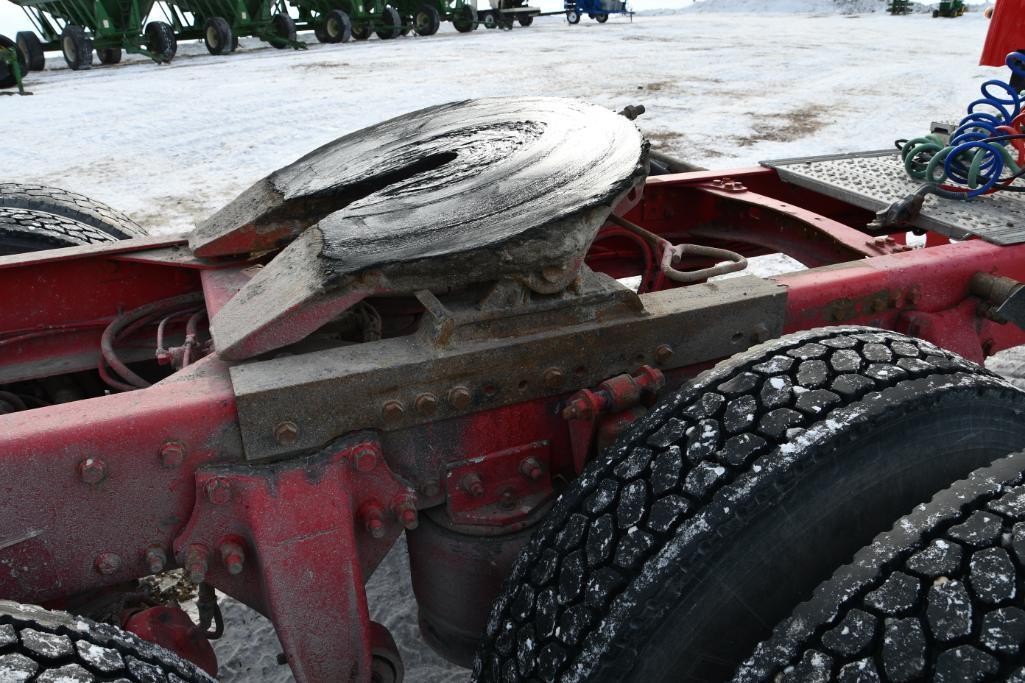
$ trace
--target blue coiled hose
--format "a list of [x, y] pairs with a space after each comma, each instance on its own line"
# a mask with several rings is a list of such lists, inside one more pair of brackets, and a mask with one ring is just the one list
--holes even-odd
[[[933, 193], [952, 199], [971, 199], [998, 189], [1022, 173], [1022, 159], [1025, 155], [1025, 145], [1022, 141], [1022, 95], [1007, 82], [994, 79], [985, 82], [981, 88], [982, 97], [968, 105], [968, 112], [946, 144], [937, 134], [911, 139], [900, 148], [905, 168], [910, 177], [934, 185]], [[1013, 73], [1025, 78], [1025, 53], [1014, 52], [1008, 55], [1005, 63]], [[1019, 153], [1013, 156], [1012, 149]]]

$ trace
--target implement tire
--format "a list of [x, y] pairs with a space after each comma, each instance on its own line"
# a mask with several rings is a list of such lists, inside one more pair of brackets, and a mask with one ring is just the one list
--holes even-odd
[[276, 13], [272, 18], [272, 23], [274, 34], [279, 40], [271, 43], [276, 49], [283, 49], [291, 46], [292, 43], [296, 42], [297, 35], [297, 31], [294, 20], [288, 14], [282, 13]]
[[326, 38], [325, 42], [332, 43], [340, 43], [349, 42], [352, 38], [352, 24], [349, 15], [345, 12], [339, 9], [333, 9], [324, 16], [323, 29]]
[[776, 628], [771, 639], [759, 645], [733, 678], [739, 683], [781, 680], [879, 680], [884, 674], [888, 680], [922, 679], [938, 681], [1025, 680], [1025, 654], [1020, 647], [1025, 639], [1025, 610], [1021, 609], [1020, 587], [1025, 583], [1025, 452], [1018, 452], [977, 471], [943, 491], [905, 517], [861, 551]]
[[212, 55], [222, 55], [227, 54], [233, 51], [236, 44], [231, 25], [222, 17], [210, 17], [206, 22], [204, 29], [204, 42], [208, 51]]
[[145, 29], [146, 45], [154, 60], [158, 63], [170, 63], [177, 53], [177, 39], [171, 25], [165, 22], [156, 21], [148, 23]]
[[476, 8], [471, 5], [464, 4], [457, 7], [453, 13], [452, 23], [457, 32], [464, 33], [469, 33], [475, 31], [479, 26], [478, 14]]
[[4, 681], [24, 681], [35, 675], [34, 681], [89, 681], [126, 680], [141, 683], [175, 680], [181, 680], [187, 683], [214, 683], [214, 679], [197, 667], [165, 649], [141, 639], [121, 629], [81, 617], [7, 601], [0, 601], [0, 670], [5, 674]]
[[424, 3], [419, 5], [413, 17], [413, 29], [417, 35], [424, 36], [430, 36], [435, 34], [439, 30], [441, 21], [440, 15], [437, 9], [429, 4]]
[[91, 39], [87, 38], [83, 28], [76, 25], [68, 24], [61, 33], [61, 50], [67, 65], [72, 70], [86, 70], [91, 68], [93, 47]]
[[803, 332], [759, 345], [700, 375], [645, 416], [569, 485], [524, 550], [492, 611], [475, 668], [476, 680], [491, 682], [512, 677], [603, 682], [725, 680], [799, 601], [896, 519], [955, 480], [1025, 445], [1025, 394], [972, 363], [920, 340], [870, 328], [846, 327]]
[[387, 40], [399, 37], [401, 34], [403, 23], [401, 17], [398, 12], [393, 6], [386, 5], [377, 21], [376, 35], [382, 40]]
[[109, 48], [101, 48], [96, 50], [97, 56], [101, 64], [106, 65], [113, 65], [121, 63], [123, 53], [121, 47], [111, 47]]
[[21, 31], [16, 33], [15, 40], [18, 48], [24, 58], [26, 66], [29, 71], [42, 71], [45, 67], [45, 55], [41, 42], [36, 34], [31, 31]]
[[118, 239], [123, 239], [146, 236], [146, 231], [123, 213], [114, 209], [107, 205], [80, 194], [53, 187], [31, 184], [0, 182], [0, 208], [19, 208], [45, 212], [62, 216], [99, 229]]

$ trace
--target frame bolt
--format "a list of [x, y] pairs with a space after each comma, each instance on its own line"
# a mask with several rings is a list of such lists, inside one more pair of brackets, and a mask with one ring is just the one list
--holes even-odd
[[478, 498], [484, 496], [485, 490], [480, 475], [474, 472], [472, 472], [465, 475], [461, 480], [459, 485], [461, 489], [473, 497]]
[[88, 484], [96, 484], [103, 480], [106, 476], [106, 467], [105, 463], [102, 459], [89, 457], [81, 461], [79, 465], [79, 473], [82, 481]]
[[275, 427], [274, 436], [277, 443], [282, 446], [290, 446], [295, 444], [298, 438], [298, 427], [293, 421], [282, 421]]
[[188, 577], [191, 582], [198, 585], [204, 581], [208, 569], [209, 551], [206, 546], [199, 544], [190, 544], [187, 549], [185, 559], [185, 569]]
[[156, 574], [162, 572], [166, 566], [167, 558], [166, 553], [160, 545], [155, 544], [148, 547], [145, 554], [145, 560], [151, 574]]
[[185, 453], [185, 446], [179, 442], [169, 441], [163, 445], [160, 451], [161, 464], [164, 468], [171, 469], [175, 468], [181, 465], [184, 459]]
[[470, 405], [472, 397], [468, 389], [463, 386], [456, 386], [449, 391], [448, 400], [453, 407], [460, 410], [466, 409]]
[[563, 385], [565, 377], [563, 372], [559, 369], [554, 367], [548, 369], [544, 372], [543, 379], [545, 387], [549, 389], [558, 389]]
[[413, 494], [403, 494], [396, 497], [393, 501], [392, 508], [399, 520], [407, 530], [411, 530], [416, 529], [418, 525], [418, 513], [416, 507], [416, 496]]
[[220, 549], [221, 558], [224, 565], [229, 574], [234, 576], [239, 574], [243, 571], [245, 558], [243, 549], [241, 545], [234, 541], [226, 541], [221, 544]]
[[383, 507], [377, 501], [371, 501], [364, 505], [360, 513], [365, 530], [375, 539], [379, 539], [384, 537], [386, 532], [386, 526]]
[[430, 393], [423, 393], [415, 401], [415, 410], [422, 415], [427, 416], [433, 415], [437, 407], [437, 400], [436, 396]]
[[674, 352], [671, 346], [667, 344], [662, 344], [657, 347], [655, 351], [655, 358], [658, 364], [663, 365], [667, 363], [672, 357]]
[[205, 490], [209, 501], [216, 505], [221, 505], [230, 501], [231, 495], [231, 486], [227, 479], [220, 477], [214, 477], [207, 482], [205, 486]]
[[521, 473], [532, 481], [536, 481], [542, 477], [543, 473], [543, 469], [540, 462], [535, 457], [529, 457], [520, 462], [519, 469]]
[[97, 570], [104, 575], [110, 575], [120, 570], [122, 565], [121, 557], [114, 553], [100, 553], [96, 558], [95, 565]]
[[384, 403], [382, 410], [382, 414], [385, 420], [389, 422], [395, 422], [402, 418], [404, 413], [404, 409], [401, 403], [395, 400]]
[[372, 471], [378, 465], [378, 450], [375, 445], [369, 442], [359, 443], [354, 449], [353, 454], [353, 463], [356, 470], [364, 473]]

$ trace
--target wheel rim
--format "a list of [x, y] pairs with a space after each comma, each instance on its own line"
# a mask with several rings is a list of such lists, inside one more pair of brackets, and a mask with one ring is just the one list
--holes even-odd
[[429, 27], [430, 23], [430, 19], [429, 15], [425, 12], [418, 12], [415, 17], [415, 23], [417, 31], [418, 32], [425, 30]]
[[333, 39], [337, 38], [341, 32], [336, 19], [334, 18], [328, 18], [325, 29], [328, 36]]
[[219, 49], [220, 45], [217, 32], [214, 26], [208, 26], [206, 32], [206, 41], [209, 46], [215, 49]]
[[70, 36], [65, 36], [62, 41], [62, 46], [64, 53], [68, 60], [74, 63], [78, 63], [77, 50], [74, 41]]

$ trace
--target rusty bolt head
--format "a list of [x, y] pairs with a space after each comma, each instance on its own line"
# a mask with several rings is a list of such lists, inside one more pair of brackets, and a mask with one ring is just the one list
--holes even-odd
[[353, 465], [357, 471], [366, 473], [371, 471], [377, 466], [379, 457], [377, 449], [373, 443], [366, 442], [357, 445], [354, 450], [353, 455]]
[[365, 524], [367, 532], [375, 539], [380, 539], [384, 537], [386, 530], [384, 520], [377, 518], [368, 519]]
[[208, 500], [215, 505], [221, 505], [230, 501], [231, 495], [231, 486], [227, 479], [220, 477], [215, 477], [206, 482], [205, 489]]
[[195, 584], [199, 584], [204, 581], [208, 568], [209, 551], [206, 546], [198, 544], [190, 544], [186, 550], [185, 565], [185, 570], [190, 581]]
[[415, 530], [418, 526], [418, 513], [416, 509], [411, 507], [408, 507], [400, 511], [399, 518], [404, 527], [409, 530]]
[[478, 498], [484, 496], [485, 492], [481, 477], [478, 473], [472, 472], [463, 476], [459, 485], [461, 489], [473, 497]]
[[154, 544], [147, 549], [145, 555], [145, 560], [151, 574], [156, 574], [162, 572], [166, 566], [167, 558], [165, 551], [160, 545]]
[[397, 401], [387, 401], [382, 408], [382, 415], [387, 422], [396, 422], [401, 419], [404, 413], [404, 409], [401, 403]]
[[509, 510], [513, 509], [515, 506], [517, 501], [515, 493], [511, 490], [505, 490], [500, 494], [499, 501], [499, 505], [502, 509]]
[[234, 541], [224, 541], [220, 547], [221, 559], [226, 569], [230, 575], [238, 575], [243, 571], [245, 559], [244, 551], [241, 545]]
[[529, 457], [521, 461], [519, 467], [520, 472], [529, 479], [535, 482], [543, 476], [543, 469], [540, 462], [535, 458]]
[[106, 476], [106, 466], [104, 461], [99, 458], [90, 457], [81, 461], [79, 465], [79, 473], [82, 481], [88, 484], [96, 484], [102, 481]]
[[459, 410], [463, 410], [469, 407], [472, 397], [468, 389], [463, 386], [456, 386], [449, 391], [448, 398], [450, 404], [455, 408]]
[[673, 355], [673, 350], [671, 346], [667, 344], [662, 344], [657, 347], [655, 351], [655, 359], [658, 364], [663, 365], [669, 362]]
[[290, 446], [295, 444], [298, 438], [298, 427], [293, 421], [282, 421], [275, 427], [274, 436], [277, 443], [282, 446]]
[[96, 557], [95, 564], [97, 570], [104, 575], [110, 575], [115, 573], [121, 569], [122, 563], [120, 556], [114, 553], [101, 553]]
[[543, 379], [545, 387], [552, 390], [560, 388], [563, 384], [565, 380], [564, 373], [558, 368], [548, 368], [544, 373]]
[[437, 407], [438, 402], [436, 396], [430, 393], [424, 393], [417, 397], [415, 404], [415, 409], [420, 415], [427, 416], [433, 415]]
[[377, 502], [372, 500], [364, 504], [359, 511], [359, 516], [363, 524], [365, 529], [373, 538], [378, 539], [383, 538], [386, 532], [386, 525], [384, 517], [384, 508]]
[[179, 442], [175, 442], [171, 441], [164, 444], [160, 451], [161, 464], [164, 468], [171, 469], [175, 468], [181, 465], [184, 459], [185, 453], [185, 446]]

